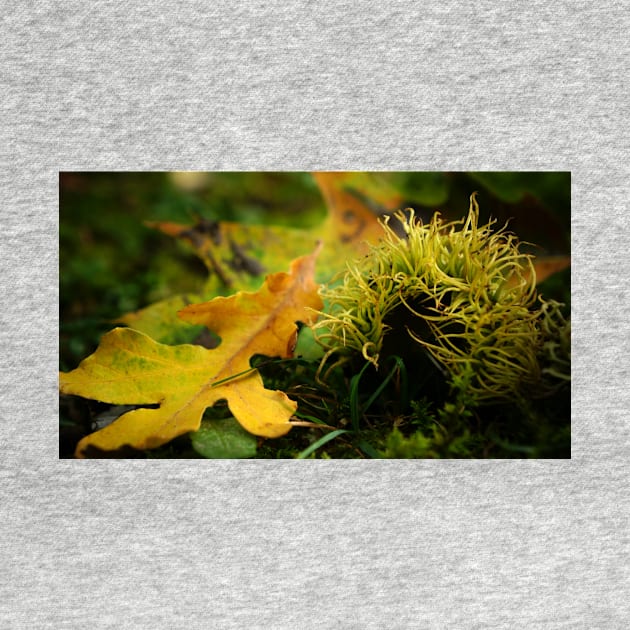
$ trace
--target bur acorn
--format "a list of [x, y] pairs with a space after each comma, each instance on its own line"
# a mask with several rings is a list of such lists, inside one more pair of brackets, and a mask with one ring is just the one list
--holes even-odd
[[530, 255], [523, 253], [518, 238], [505, 227], [494, 230], [495, 220], [479, 227], [479, 206], [473, 193], [467, 217], [446, 223], [438, 212], [424, 225], [411, 209], [394, 214], [393, 220], [399, 222], [401, 230], [393, 230], [390, 217], [383, 218], [384, 237], [364, 258], [349, 262], [341, 281], [322, 287], [321, 294], [327, 308], [314, 328], [316, 337], [326, 350], [324, 364], [334, 355], [340, 363], [358, 354], [378, 368], [394, 339], [410, 356], [421, 351], [441, 370], [449, 384], [465, 382], [469, 394], [476, 403], [486, 403], [523, 395], [542, 398], [570, 381], [570, 322], [563, 315], [562, 304], [537, 295], [535, 269]]

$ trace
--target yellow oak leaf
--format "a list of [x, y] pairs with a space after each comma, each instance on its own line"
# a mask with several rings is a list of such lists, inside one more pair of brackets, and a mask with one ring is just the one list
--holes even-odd
[[221, 338], [219, 347], [212, 349], [186, 344], [171, 346], [158, 343], [142, 332], [128, 328], [116, 328], [105, 335], [96, 351], [71, 372], [60, 374], [60, 392], [98, 400], [111, 404], [160, 405], [156, 408], [141, 408], [127, 412], [110, 425], [82, 439], [77, 446], [76, 457], [83, 457], [89, 447], [112, 451], [127, 445], [139, 449], [155, 448], [182, 434], [199, 429], [204, 409], [225, 398], [233, 415], [246, 430], [256, 435], [272, 438], [286, 434], [292, 426], [289, 421], [298, 406], [282, 392], [266, 390], [259, 372], [249, 366], [253, 355], [288, 358], [292, 356], [297, 334], [296, 322], [311, 323], [322, 304], [314, 278], [315, 262], [320, 246], [312, 254], [292, 261], [289, 273], [281, 272], [268, 275], [260, 290], [254, 293], [240, 292], [228, 297], [218, 297], [206, 303], [189, 305], [178, 313], [188, 323], [205, 325]]

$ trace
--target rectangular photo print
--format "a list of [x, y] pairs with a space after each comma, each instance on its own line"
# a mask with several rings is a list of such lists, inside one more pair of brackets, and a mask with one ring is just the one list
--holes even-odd
[[554, 459], [571, 457], [571, 285], [570, 254], [571, 176], [569, 172], [64, 172], [60, 173], [60, 458], [260, 459]]

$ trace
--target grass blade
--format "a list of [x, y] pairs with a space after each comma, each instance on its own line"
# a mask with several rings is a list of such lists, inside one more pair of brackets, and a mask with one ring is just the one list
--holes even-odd
[[367, 456], [373, 459], [378, 459], [382, 457], [375, 448], [371, 445], [364, 441], [360, 441], [358, 446]]
[[350, 385], [350, 411], [352, 427], [354, 431], [359, 431], [359, 421], [362, 414], [359, 402], [359, 383], [363, 374], [371, 364], [367, 362], [366, 363], [359, 373], [352, 377]]
[[298, 455], [296, 459], [303, 459], [307, 457], [316, 450], [328, 442], [340, 435], [344, 433], [348, 433], [348, 431], [340, 429], [332, 432], [324, 436], [315, 442], [305, 449]]

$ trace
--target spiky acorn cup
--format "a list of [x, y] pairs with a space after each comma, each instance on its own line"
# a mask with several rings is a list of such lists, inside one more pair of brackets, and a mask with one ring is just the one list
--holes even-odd
[[342, 283], [321, 290], [328, 309], [315, 327], [316, 336], [327, 351], [325, 361], [333, 354], [339, 354], [343, 360], [359, 353], [377, 367], [389, 340], [403, 332], [406, 346], [414, 345], [441, 367], [451, 384], [464, 382], [473, 400], [480, 403], [522, 395], [545, 396], [570, 378], [570, 330], [557, 302], [545, 301], [537, 295], [535, 271], [530, 256], [520, 252], [517, 238], [504, 229], [492, 231], [494, 221], [480, 227], [478, 204], [473, 194], [467, 218], [446, 224], [437, 212], [427, 226], [415, 219], [413, 211], [395, 214], [404, 231], [405, 237], [399, 237], [390, 226], [387, 217], [383, 222], [386, 237], [363, 259], [349, 263]]

